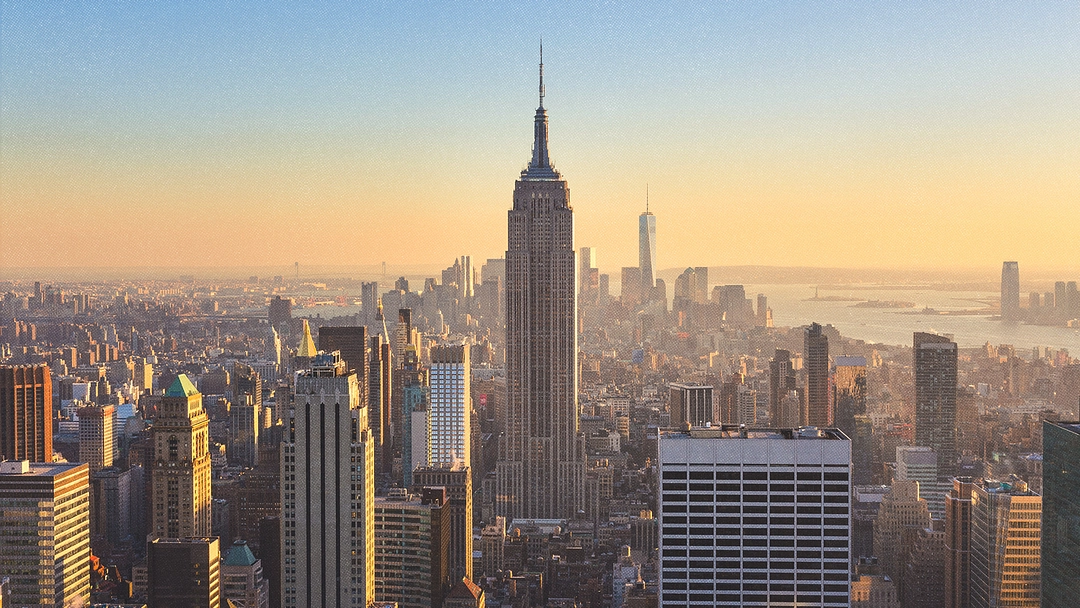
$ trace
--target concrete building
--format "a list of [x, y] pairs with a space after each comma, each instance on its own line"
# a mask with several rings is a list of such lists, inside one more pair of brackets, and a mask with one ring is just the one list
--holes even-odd
[[412, 478], [414, 494], [420, 495], [425, 488], [444, 488], [447, 496], [447, 505], [449, 512], [449, 540], [448, 573], [453, 580], [465, 578], [473, 581], [473, 549], [474, 545], [473, 530], [473, 490], [471, 468], [461, 463], [448, 466], [436, 467], [424, 467], [414, 470]]
[[925, 499], [920, 498], [918, 481], [910, 480], [894, 480], [890, 490], [882, 499], [873, 528], [873, 541], [874, 553], [880, 561], [882, 572], [895, 581], [899, 580], [904, 562], [904, 547], [903, 543], [905, 530], [918, 530], [930, 526], [931, 516]]
[[468, 345], [460, 344], [433, 347], [430, 354], [431, 360], [428, 400], [428, 453], [427, 464], [434, 467], [449, 466], [460, 464], [468, 465], [471, 460], [470, 440], [471, 436], [471, 371]]
[[199, 538], [157, 538], [147, 544], [147, 605], [155, 607], [182, 608], [214, 608], [222, 605], [221, 594], [221, 558], [218, 537], [203, 537]]
[[113, 405], [96, 406], [79, 407], [77, 411], [79, 426], [79, 460], [88, 464], [91, 474], [113, 465], [115, 449], [114, 437], [115, 433], [115, 409]]
[[920, 332], [915, 332], [913, 339], [915, 378], [915, 445], [932, 448], [938, 456], [938, 476], [947, 483], [955, 473], [957, 454], [956, 439], [957, 435], [956, 420], [957, 390], [957, 344], [947, 337]]
[[896, 471], [895, 478], [899, 480], [913, 480], [919, 482], [919, 495], [926, 500], [928, 508], [933, 518], [938, 519], [943, 519], [945, 515], [945, 495], [950, 488], [950, 484], [943, 481], [938, 471], [938, 464], [937, 455], [931, 448], [923, 446], [897, 446], [896, 451]]
[[291, 417], [287, 424], [287, 438], [282, 448], [282, 603], [288, 608], [343, 608], [347, 606], [365, 606], [375, 600], [374, 533], [374, 444], [367, 418], [368, 408], [361, 403], [358, 379], [336, 353], [320, 353], [313, 357], [310, 369], [298, 371]]
[[376, 602], [395, 603], [400, 608], [426, 608], [440, 605], [451, 580], [447, 567], [449, 548], [449, 510], [445, 502], [445, 491], [441, 489], [426, 489], [422, 496], [408, 494], [403, 488], [392, 489], [389, 496], [376, 498], [374, 508], [375, 526], [375, 574], [379, 582], [376, 588]]
[[209, 452], [209, 419], [203, 407], [201, 395], [185, 374], [179, 374], [162, 397], [152, 429], [153, 461], [151, 465], [151, 538], [207, 537], [211, 534], [212, 524], [211, 501], [211, 456]]
[[258, 463], [258, 450], [259, 436], [262, 426], [262, 380], [258, 373], [251, 366], [235, 363], [231, 380], [233, 401], [229, 411], [230, 421], [227, 454], [228, 461], [232, 466], [253, 467]]
[[26, 460], [34, 462], [53, 462], [52, 436], [53, 432], [53, 402], [52, 381], [49, 368], [46, 364], [19, 366], [0, 366], [0, 460]]
[[672, 428], [681, 428], [684, 424], [689, 423], [693, 426], [703, 426], [707, 423], [720, 423], [714, 404], [713, 387], [709, 385], [671, 384], [669, 388], [669, 408]]
[[270, 583], [263, 575], [262, 561], [256, 558], [244, 540], [236, 540], [229, 549], [221, 563], [221, 594], [224, 601], [232, 602], [236, 608], [270, 608]]
[[747, 429], [728, 425], [659, 434], [658, 459], [661, 480], [660, 511], [660, 601], [663, 606], [768, 605], [773, 606], [848, 606], [850, 577], [850, 441], [839, 431], [815, 429]]
[[573, 218], [567, 183], [550, 162], [548, 147], [548, 121], [544, 105], [543, 70], [541, 58], [540, 81], [540, 104], [535, 114], [533, 155], [530, 163], [516, 182], [513, 205], [508, 218], [508, 249], [506, 254], [508, 433], [501, 443], [496, 469], [496, 514], [512, 518], [573, 518], [584, 505], [585, 453], [583, 439], [577, 434], [580, 411], [578, 401], [577, 292]]
[[1063, 608], [1074, 605], [1080, 597], [1080, 482], [1080, 422], [1047, 422], [1043, 422], [1043, 453], [1042, 568], [1042, 607], [1047, 608]]
[[90, 521], [89, 470], [87, 464], [51, 463], [33, 463], [23, 460], [0, 462], [0, 579], [8, 578], [5, 602], [10, 601], [12, 606], [38, 605], [71, 606], [88, 604], [90, 599]]
[[1003, 606], [1022, 608], [1036, 608], [1040, 607], [1041, 569], [1041, 517], [1042, 497], [1029, 490], [1026, 483], [1012, 477], [1009, 481], [979, 480], [973, 485], [971, 514], [971, 560], [970, 564], [971, 608], [989, 608]]
[[804, 331], [804, 364], [805, 382], [804, 407], [801, 420], [803, 425], [823, 427], [832, 425], [834, 417], [831, 398], [829, 377], [830, 369], [828, 336], [823, 333], [821, 324], [813, 323]]

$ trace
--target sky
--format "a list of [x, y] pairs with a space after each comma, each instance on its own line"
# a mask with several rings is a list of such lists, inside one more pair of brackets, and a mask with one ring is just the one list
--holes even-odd
[[539, 43], [543, 39], [551, 156], [570, 186], [578, 246], [595, 246], [601, 270], [637, 265], [637, 218], [646, 204], [657, 217], [658, 268], [723, 265], [1000, 269], [1002, 260], [1020, 260], [1021, 268], [1080, 273], [1080, 2], [462, 2], [439, 4], [388, 2], [48, 2], [0, 0], [0, 267], [245, 266], [450, 264], [458, 254], [481, 259], [503, 255], [514, 181], [530, 157]]

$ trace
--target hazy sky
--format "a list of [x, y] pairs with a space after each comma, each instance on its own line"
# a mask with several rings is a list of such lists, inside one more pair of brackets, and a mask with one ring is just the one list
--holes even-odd
[[657, 219], [658, 267], [732, 264], [999, 268], [1003, 259], [1019, 259], [1022, 267], [1080, 271], [1080, 2], [565, 2], [386, 3], [148, 2], [0, 2], [0, 266], [250, 265], [450, 263], [454, 255], [502, 256], [514, 180], [529, 158], [537, 89], [537, 45], [543, 36], [552, 157], [570, 185], [578, 246], [595, 245], [601, 269], [637, 264], [637, 215], [644, 209], [646, 183]]

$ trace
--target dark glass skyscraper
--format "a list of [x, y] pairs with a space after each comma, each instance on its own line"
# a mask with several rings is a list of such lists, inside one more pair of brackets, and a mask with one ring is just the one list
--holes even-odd
[[541, 54], [540, 75], [540, 104], [535, 114], [533, 158], [516, 183], [513, 206], [508, 215], [508, 249], [506, 253], [507, 375], [508, 405], [507, 438], [501, 445], [496, 470], [496, 514], [509, 518], [572, 518], [583, 505], [584, 450], [578, 435], [576, 299], [576, 272], [573, 221], [568, 185], [551, 163], [548, 152], [548, 120], [544, 106], [543, 67]]
[[938, 455], [938, 476], [942, 479], [950, 479], [954, 472], [956, 459], [957, 344], [946, 337], [916, 331], [913, 338], [915, 377], [916, 435], [914, 444], [932, 448]]
[[813, 323], [805, 330], [804, 343], [804, 362], [806, 377], [806, 391], [804, 399], [805, 406], [802, 421], [804, 425], [823, 427], [831, 426], [834, 418], [831, 405], [829, 385], [829, 349], [827, 336], [823, 333], [821, 324]]
[[1067, 423], [1043, 421], [1043, 485], [1041, 605], [1046, 608], [1063, 608], [1075, 605], [1080, 595], [1080, 422]]

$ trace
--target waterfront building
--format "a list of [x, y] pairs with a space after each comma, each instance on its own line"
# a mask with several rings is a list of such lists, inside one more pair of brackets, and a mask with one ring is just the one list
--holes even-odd
[[1002, 266], [1000, 296], [1000, 313], [1002, 320], [1014, 322], [1019, 320], [1020, 312], [1020, 284], [1018, 262], [1014, 261], [1005, 261]]

